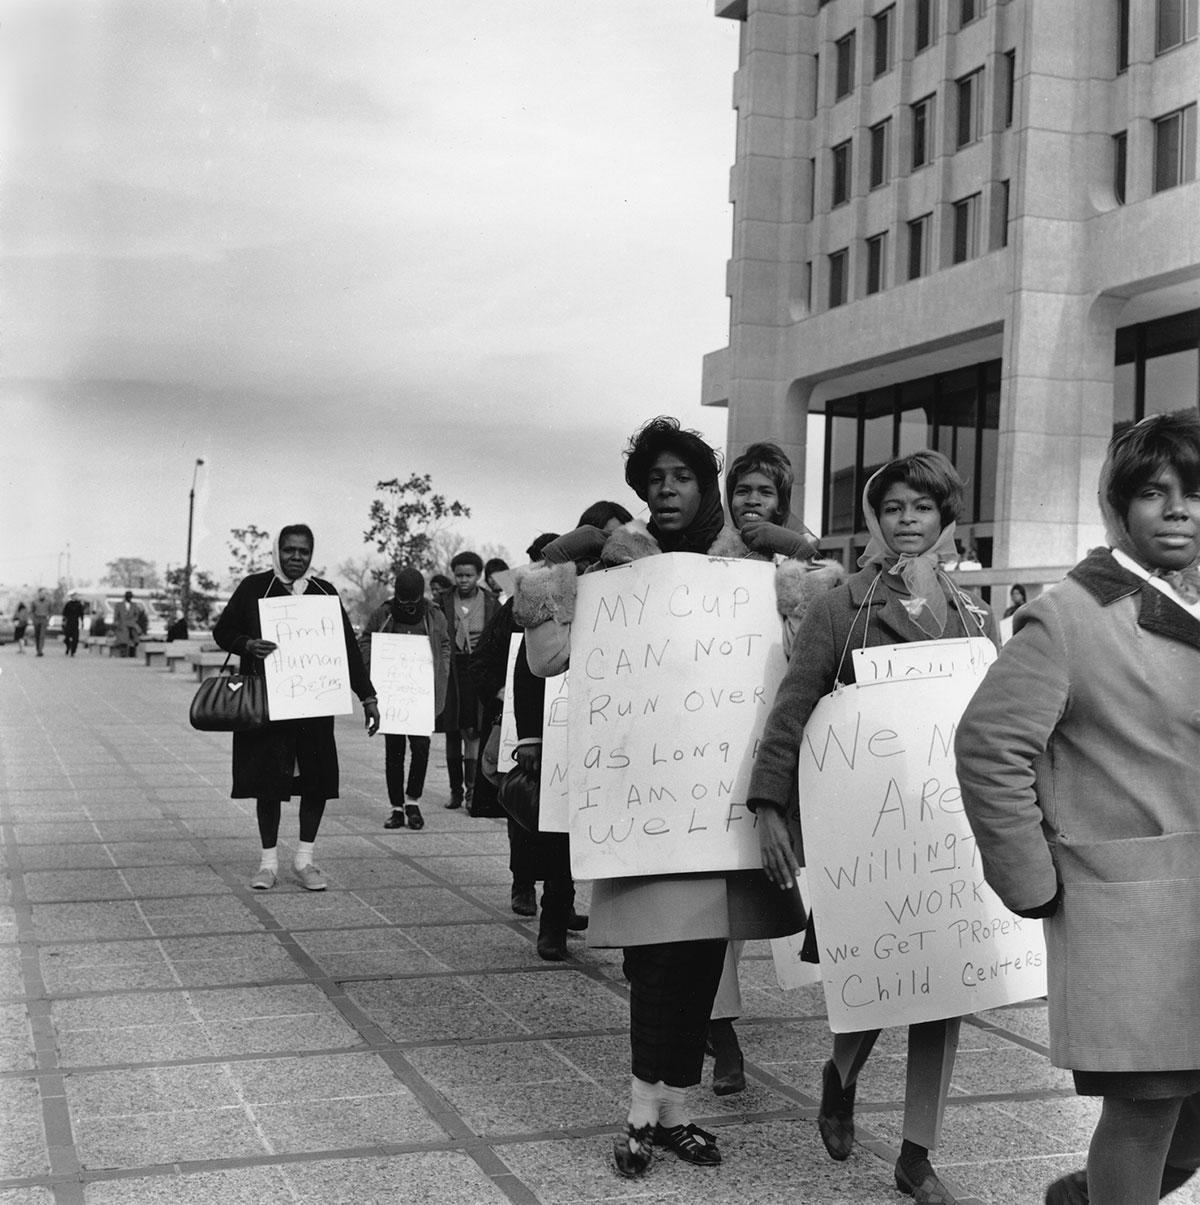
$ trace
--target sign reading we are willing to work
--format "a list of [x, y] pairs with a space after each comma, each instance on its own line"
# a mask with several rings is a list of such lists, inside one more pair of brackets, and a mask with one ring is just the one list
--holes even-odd
[[586, 879], [760, 867], [754, 816], [745, 807], [754, 751], [785, 667], [772, 564], [674, 552], [580, 578], [571, 638], [568, 744], [568, 800], [573, 874]]
[[995, 653], [986, 640], [925, 642], [865, 650], [854, 658], [857, 683], [820, 700], [806, 725], [800, 752], [800, 806], [810, 890], [830, 1026], [834, 1032], [851, 1032], [962, 1015], [1040, 996], [1046, 992], [1045, 951], [1040, 921], [1025, 920], [1009, 912], [986, 883], [956, 777], [953, 745], [957, 723]]

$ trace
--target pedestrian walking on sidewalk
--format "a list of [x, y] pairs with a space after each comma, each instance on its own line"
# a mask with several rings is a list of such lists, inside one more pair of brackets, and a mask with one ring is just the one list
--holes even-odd
[[14, 614], [14, 641], [18, 648], [18, 652], [22, 654], [25, 652], [29, 612], [26, 602], [22, 601], [17, 604]]
[[1148, 1205], [1178, 1188], [1200, 1165], [1200, 803], [1196, 785], [1200, 664], [1200, 419], [1192, 408], [1149, 417], [1113, 436], [1098, 489], [1109, 547], [1093, 549], [1060, 583], [1016, 612], [1013, 634], [963, 714], [956, 737], [958, 778], [987, 881], [1019, 916], [1045, 919], [1051, 1062], [1073, 1071], [1077, 1094], [1103, 1098], [1085, 1167], [1049, 1185], [1048, 1205]]
[[52, 612], [52, 601], [45, 588], [40, 588], [37, 593], [30, 609], [31, 620], [33, 625], [35, 649], [38, 657], [44, 656], [44, 648], [47, 629]]
[[[266, 890], [276, 885], [278, 870], [277, 842], [282, 802], [299, 794], [299, 842], [294, 863], [295, 878], [306, 890], [323, 891], [328, 882], [313, 862], [314, 846], [327, 800], [339, 796], [339, 770], [332, 715], [270, 722], [259, 729], [233, 733], [233, 798], [255, 798], [262, 851], [260, 866], [250, 882], [253, 889]], [[257, 665], [278, 647], [262, 637], [258, 603], [261, 598], [290, 594], [339, 596], [334, 586], [310, 573], [314, 544], [313, 532], [306, 524], [282, 527], [274, 549], [275, 569], [250, 575], [239, 583], [212, 633], [220, 648], [240, 656], [242, 673], [257, 673]], [[369, 737], [377, 732], [380, 718], [374, 690], [364, 665], [344, 606], [341, 613], [351, 688], [362, 703]]]
[[81, 626], [84, 615], [84, 608], [76, 593], [72, 592], [63, 609], [63, 632], [65, 651], [65, 655], [75, 657], [78, 646]]
[[[450, 665], [451, 647], [446, 620], [441, 608], [424, 599], [425, 584], [421, 572], [411, 566], [397, 570], [394, 597], [373, 611], [358, 642], [365, 667], [370, 672], [371, 635], [376, 632], [427, 637], [430, 644], [433, 668], [434, 716], [440, 714], [445, 702]], [[392, 813], [383, 826], [388, 829], [409, 828], [416, 832], [426, 826], [418, 802], [422, 796], [432, 741], [428, 732], [385, 733], [385, 778]], [[405, 775], [406, 753], [410, 754], [407, 779]]]

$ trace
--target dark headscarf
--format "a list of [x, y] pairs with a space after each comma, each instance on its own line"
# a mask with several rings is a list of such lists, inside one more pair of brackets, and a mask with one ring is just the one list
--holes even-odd
[[632, 438], [626, 452], [626, 482], [643, 501], [647, 501], [649, 473], [658, 459], [664, 453], [674, 454], [695, 473], [700, 487], [700, 503], [696, 516], [683, 532], [662, 532], [651, 518], [649, 531], [664, 552], [678, 551], [707, 553], [724, 525], [719, 479], [721, 465], [718, 453], [696, 432], [681, 428], [677, 418], [658, 417], [645, 424]]
[[419, 622], [423, 613], [425, 583], [422, 574], [413, 567], [404, 567], [397, 570], [394, 595], [391, 604], [393, 623], [411, 626]]

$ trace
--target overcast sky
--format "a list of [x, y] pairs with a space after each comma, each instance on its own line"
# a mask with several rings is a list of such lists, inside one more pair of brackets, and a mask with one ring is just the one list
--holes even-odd
[[203, 456], [193, 564], [225, 577], [229, 527], [309, 521], [326, 569], [370, 551], [361, 539], [376, 480], [429, 472], [437, 489], [473, 509], [461, 530], [474, 543], [508, 546], [515, 559], [539, 530], [568, 530], [585, 504], [604, 496], [637, 505], [622, 481], [621, 447], [643, 419], [669, 412], [723, 445], [726, 412], [699, 407], [702, 355], [728, 343], [724, 274], [732, 233], [727, 189], [736, 129], [730, 104], [738, 25], [713, 17], [711, 0], [353, 0], [90, 0], [0, 0], [0, 481], [0, 584], [52, 582], [69, 567], [74, 581], [98, 580], [110, 559], [141, 556], [165, 568], [185, 561], [188, 493], [195, 459]]

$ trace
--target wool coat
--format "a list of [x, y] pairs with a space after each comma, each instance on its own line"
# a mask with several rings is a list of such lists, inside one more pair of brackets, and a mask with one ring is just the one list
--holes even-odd
[[[478, 731], [485, 719], [485, 714], [473, 682], [468, 676], [469, 654], [458, 649], [457, 634], [459, 621], [456, 609], [457, 590], [448, 590], [442, 598], [441, 607], [446, 620], [452, 654], [445, 703], [437, 719], [436, 732], [455, 733], [465, 728], [462, 712], [475, 716], [470, 727]], [[478, 593], [483, 597], [484, 609], [483, 629], [486, 630], [502, 606], [489, 590], [481, 586]]]
[[[593, 882], [588, 937], [589, 946], [623, 948], [661, 943], [713, 939], [767, 939], [799, 932], [807, 918], [798, 891], [784, 892], [771, 885], [761, 869], [725, 872], [623, 877]], [[515, 599], [518, 620], [525, 624], [525, 649], [531, 671], [541, 677], [555, 676], [568, 667], [570, 647], [570, 629], [574, 608], [575, 565], [553, 565], [518, 574]], [[660, 552], [649, 536], [621, 530], [610, 537], [608, 553], [623, 541], [638, 548], [628, 559]], [[710, 549], [710, 556], [726, 553], [738, 538], [728, 528]]]
[[[285, 800], [294, 794], [319, 795], [327, 800], [339, 796], [339, 769], [332, 716], [270, 722], [257, 730], [233, 733], [231, 797]], [[213, 638], [223, 650], [240, 656], [242, 673], [260, 672], [260, 659], [245, 654], [247, 641], [262, 638], [258, 599], [287, 593], [272, 571], [251, 574], [239, 583], [213, 630]], [[340, 607], [351, 689], [360, 700], [375, 696], [345, 609]], [[313, 577], [304, 592], [307, 596], [326, 595], [338, 598], [336, 589], [329, 582]]]
[[987, 880], [1010, 909], [1030, 911], [1051, 900], [1061, 883], [1061, 900], [1046, 922], [1051, 1060], [1058, 1066], [1087, 1071], [1176, 1071], [1200, 1068], [1200, 795], [1200, 622], [1157, 589], [1119, 565], [1107, 549], [1097, 549], [1071, 571], [1067, 580], [1018, 611], [1015, 630], [965, 712], [957, 734], [958, 777]]

